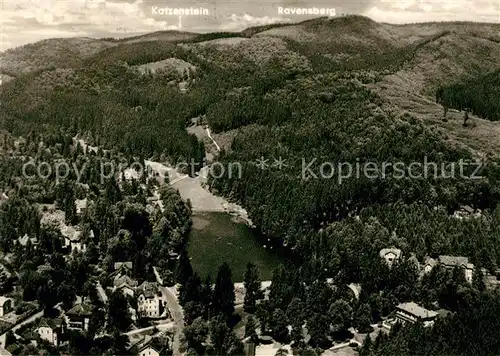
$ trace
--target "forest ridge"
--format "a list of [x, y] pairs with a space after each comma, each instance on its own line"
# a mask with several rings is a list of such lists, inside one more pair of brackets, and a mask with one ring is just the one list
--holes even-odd
[[[160, 267], [166, 280], [180, 283], [180, 301], [185, 311], [185, 338], [191, 354], [240, 354], [242, 345], [233, 332], [234, 287], [229, 266], [221, 265], [214, 289], [193, 271], [184, 244], [190, 225], [191, 206], [171, 190], [152, 182], [100, 183], [92, 172], [85, 178], [89, 189], [42, 180], [24, 181], [19, 175], [22, 159], [33, 156], [39, 159], [89, 160], [94, 164], [113, 159], [130, 162], [150, 159], [172, 165], [192, 161], [202, 163], [209, 152], [222, 165], [241, 162], [243, 178], [222, 175], [208, 179], [211, 191], [243, 206], [271, 245], [285, 246], [295, 262], [274, 271], [268, 299], [261, 295], [258, 269], [249, 263], [245, 279], [248, 292], [244, 322], [250, 338], [256, 339], [256, 329], [284, 343], [292, 342], [300, 354], [314, 354], [345, 337], [352, 326], [363, 333], [386, 319], [400, 303], [414, 302], [433, 310], [444, 308], [452, 314], [426, 331], [420, 325], [395, 331], [361, 347], [363, 355], [438, 355], [499, 354], [499, 294], [485, 285], [483, 277], [500, 272], [500, 131], [497, 99], [500, 62], [500, 25], [458, 22], [399, 25], [377, 23], [360, 15], [310, 20], [295, 24], [261, 26], [237, 32], [199, 34], [165, 31], [122, 40], [78, 38], [46, 40], [1, 53], [0, 66], [5, 79], [0, 89], [0, 127], [8, 133], [2, 136], [1, 186], [10, 198], [0, 210], [0, 247], [5, 253], [22, 247], [13, 244], [19, 232], [38, 236], [44, 247], [31, 252], [33, 265], [16, 258], [12, 265], [23, 272], [24, 300], [39, 299], [49, 307], [53, 298], [70, 307], [75, 293], [95, 271], [84, 266], [95, 265], [106, 270], [119, 260], [134, 260], [133, 277], [142, 282], [152, 278], [152, 263]], [[425, 179], [361, 178], [342, 183], [326, 179], [298, 180], [292, 167], [305, 157], [346, 162], [416, 162], [425, 157], [439, 164], [462, 161], [481, 161], [483, 179]], [[69, 264], [79, 275], [36, 272], [43, 263], [65, 266], [64, 258], [44, 256], [59, 250], [57, 232], [40, 227], [37, 205], [51, 202], [66, 214], [67, 222], [94, 229], [93, 245], [83, 260], [77, 258]], [[476, 267], [470, 284], [459, 270], [436, 269], [422, 278], [418, 266], [437, 256], [465, 257]], [[222, 149], [215, 151], [187, 129], [195, 122], [208, 126]], [[261, 157], [284, 157], [289, 168], [261, 170], [254, 163]], [[388, 269], [378, 252], [391, 247], [401, 252], [401, 261]], [[85, 197], [95, 202], [82, 218], [74, 216], [74, 200]], [[108, 311], [107, 324], [125, 331], [132, 322]], [[96, 154], [89, 154], [72, 141], [75, 135], [100, 148]], [[165, 209], [150, 213], [146, 206], [156, 191]], [[333, 286], [362, 285], [359, 300]], [[40, 288], [55, 275], [65, 287], [55, 291]], [[460, 219], [455, 214], [463, 208], [479, 213]], [[126, 309], [126, 301], [115, 295], [112, 303]], [[179, 261], [163, 261], [164, 254], [179, 255]], [[93, 348], [106, 349], [110, 338]], [[104, 306], [97, 325], [104, 325]], [[19, 136], [26, 138], [24, 146], [16, 143]], [[309, 338], [304, 339], [304, 324]]]

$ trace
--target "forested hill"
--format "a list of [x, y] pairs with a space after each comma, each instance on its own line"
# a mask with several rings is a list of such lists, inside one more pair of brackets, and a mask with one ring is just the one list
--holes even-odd
[[[0, 86], [0, 128], [14, 135], [30, 138], [27, 150], [36, 152], [44, 137], [72, 138], [77, 134], [89, 143], [124, 155], [127, 161], [152, 157], [157, 161], [172, 163], [204, 160], [205, 146], [185, 129], [199, 115], [223, 148], [216, 158], [225, 166], [239, 162], [243, 168], [241, 177], [225, 172], [208, 183], [213, 191], [245, 206], [252, 220], [274, 243], [287, 246], [298, 263], [279, 268], [274, 274], [268, 303], [262, 303], [260, 321], [281, 334], [292, 324], [297, 344], [301, 344], [305, 319], [312, 346], [318, 347], [328, 342], [331, 320], [347, 329], [342, 310], [354, 314], [342, 299], [332, 305], [333, 290], [324, 283], [330, 277], [337, 286], [353, 283], [362, 284], [360, 299], [354, 304], [358, 330], [387, 317], [399, 303], [413, 301], [433, 309], [446, 308], [455, 314], [430, 332], [395, 333], [366, 350], [364, 354], [405, 355], [417, 354], [454, 355], [491, 355], [499, 353], [498, 324], [500, 314], [497, 294], [486, 292], [481, 273], [495, 274], [500, 266], [500, 121], [483, 120], [475, 114], [494, 120], [495, 96], [470, 96], [476, 86], [487, 94], [496, 83], [494, 73], [500, 69], [500, 25], [475, 23], [429, 23], [406, 25], [381, 24], [360, 16], [315, 19], [296, 24], [263, 26], [236, 33], [199, 34], [163, 32], [123, 40], [105, 39], [48, 40], [0, 54], [0, 70], [12, 79]], [[416, 263], [438, 255], [463, 256], [475, 265], [473, 284], [466, 282], [462, 271], [437, 269], [426, 278], [420, 278]], [[339, 180], [339, 170], [344, 176], [347, 165], [362, 167], [369, 163], [388, 168], [385, 175], [355, 174]], [[404, 257], [392, 270], [379, 258], [379, 250], [392, 247], [400, 249]], [[426, 176], [421, 170], [411, 174], [404, 168], [427, 161], [434, 164]], [[458, 218], [453, 214], [466, 204], [481, 214]], [[463, 106], [473, 109], [467, 125], [463, 125]], [[5, 185], [15, 191], [20, 183], [9, 175]], [[458, 166], [459, 162], [469, 163], [481, 158], [481, 165]], [[197, 304], [192, 304], [184, 312], [196, 314]], [[186, 287], [185, 291], [200, 291], [204, 289]], [[492, 81], [479, 84], [484, 75]], [[394, 168], [403, 165], [403, 176]], [[111, 223], [117, 221], [100, 214]]]
[[467, 109], [482, 118], [494, 121], [500, 120], [500, 69], [486, 75], [477, 77], [467, 80], [463, 83], [459, 83], [439, 88], [436, 95], [437, 101], [448, 107], [462, 110]]
[[[308, 241], [309, 235], [335, 221], [357, 213], [370, 205], [400, 202], [444, 207], [451, 212], [465, 204], [484, 209], [494, 209], [499, 199], [497, 166], [490, 161], [483, 173], [485, 178], [477, 181], [456, 179], [434, 180], [354, 179], [340, 184], [332, 179], [299, 180], [301, 160], [360, 162], [421, 162], [424, 156], [437, 163], [456, 162], [492, 153], [500, 141], [500, 129], [475, 118], [476, 126], [467, 130], [452, 121], [446, 127], [434, 119], [441, 116], [442, 107], [434, 102], [437, 88], [500, 69], [500, 25], [475, 23], [432, 23], [405, 25], [381, 24], [360, 16], [322, 18], [291, 25], [266, 26], [235, 33], [199, 34], [164, 32], [124, 40], [102, 39], [47, 40], [2, 54], [3, 71], [16, 79], [0, 87], [2, 108], [0, 115], [1, 126], [18, 135], [43, 130], [51, 131], [63, 129], [102, 146], [113, 146], [126, 153], [146, 157], [154, 156], [172, 163], [193, 159], [200, 162], [204, 155], [204, 146], [184, 130], [192, 117], [204, 114], [210, 127], [226, 142], [226, 131], [231, 139], [218, 159], [225, 163], [237, 161], [244, 165], [243, 179], [223, 177], [211, 183], [218, 192], [243, 203], [262, 230], [277, 239], [298, 246]], [[287, 160], [286, 170], [260, 170], [254, 164], [260, 156], [272, 161], [280, 156]], [[173, 58], [177, 61], [160, 72], [142, 74], [137, 67]], [[27, 62], [34, 63], [32, 72], [18, 69]], [[34, 56], [44, 59], [48, 66], [34, 60]], [[71, 54], [66, 60], [62, 50]]]

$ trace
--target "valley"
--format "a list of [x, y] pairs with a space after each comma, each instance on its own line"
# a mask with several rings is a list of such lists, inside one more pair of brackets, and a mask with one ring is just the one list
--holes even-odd
[[[204, 355], [254, 355], [269, 349], [275, 354], [326, 355], [342, 352], [363, 356], [492, 355], [500, 353], [500, 282], [500, 126], [497, 98], [500, 64], [500, 24], [464, 22], [440, 22], [394, 25], [355, 15], [260, 26], [237, 32], [197, 33], [162, 31], [126, 39], [73, 38], [47, 40], [0, 53], [0, 72], [6, 79], [0, 87], [0, 271], [0, 295], [16, 304], [11, 314], [42, 313], [17, 331], [18, 339], [5, 332], [5, 346], [24, 354], [138, 354], [149, 347], [167, 354]], [[405, 168], [425, 160], [435, 164], [440, 178], [404, 173], [402, 177], [351, 175], [343, 181], [299, 174], [303, 160], [365, 167], [402, 164]], [[69, 174], [63, 181], [54, 175], [24, 175], [27, 161], [35, 166], [65, 164], [88, 167], [82, 174]], [[469, 179], [469, 167], [460, 175], [441, 175], [457, 162], [482, 163], [482, 179]], [[44, 327], [62, 334], [61, 343], [39, 337]], [[241, 165], [241, 175], [228, 174], [230, 165]], [[47, 224], [48, 215], [57, 215], [58, 225]], [[161, 325], [174, 326], [174, 336], [163, 331]], [[72, 326], [66, 334], [56, 327], [65, 323]], [[107, 174], [102, 167], [122, 167], [126, 167]], [[87, 328], [74, 328], [88, 316]], [[140, 174], [133, 166], [147, 168], [148, 174]], [[272, 164], [279, 156], [287, 165]], [[213, 174], [212, 168], [224, 169], [223, 174]]]

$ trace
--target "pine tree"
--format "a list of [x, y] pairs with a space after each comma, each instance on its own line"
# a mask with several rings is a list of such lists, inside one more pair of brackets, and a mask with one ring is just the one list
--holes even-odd
[[191, 276], [185, 284], [182, 284], [179, 290], [179, 300], [182, 306], [189, 302], [201, 303], [201, 293], [202, 283], [200, 278], [196, 272], [191, 275]]
[[284, 343], [288, 342], [289, 335], [288, 324], [288, 320], [284, 312], [280, 309], [276, 309], [273, 313], [272, 318], [272, 323], [271, 327], [274, 339], [280, 342]]
[[112, 293], [109, 300], [108, 309], [108, 317], [107, 324], [108, 330], [114, 330], [125, 331], [130, 325], [132, 321], [128, 308], [128, 304], [127, 300], [120, 290], [119, 290]]
[[177, 283], [181, 284], [182, 285], [186, 284], [193, 274], [193, 270], [190, 261], [187, 250], [183, 249], [180, 254], [179, 261], [176, 271], [176, 277]]
[[226, 353], [224, 349], [224, 343], [227, 337], [231, 330], [227, 325], [224, 315], [220, 314], [215, 317], [211, 319], [209, 326], [210, 335], [210, 339], [214, 349], [216, 355], [221, 355]]
[[247, 265], [245, 274], [244, 279], [245, 292], [244, 303], [244, 311], [251, 314], [255, 313], [257, 300], [261, 298], [262, 294], [261, 289], [261, 282], [259, 277], [259, 273], [257, 267], [253, 263], [249, 262]]
[[467, 125], [467, 121], [469, 120], [469, 116], [468, 109], [466, 109], [464, 113], [464, 117], [463, 126], [466, 127]]
[[445, 121], [446, 123], [447, 119], [448, 107], [449, 106], [445, 105], [443, 107], [443, 121]]
[[118, 185], [114, 176], [113, 176], [108, 180], [105, 191], [106, 193], [105, 195], [107, 199], [110, 204], [115, 204], [121, 200], [122, 198], [122, 194], [119, 186]]
[[201, 299], [201, 305], [202, 303], [204, 309], [204, 313], [203, 317], [208, 320], [210, 318], [211, 312], [212, 301], [213, 297], [212, 284], [210, 276], [207, 276], [207, 277], [202, 287], [200, 295]]
[[484, 280], [484, 275], [481, 268], [478, 266], [476, 266], [473, 272], [472, 281], [472, 286], [477, 290], [481, 292], [485, 290], [486, 286]]
[[333, 303], [330, 306], [328, 313], [330, 320], [331, 324], [335, 327], [336, 331], [343, 333], [347, 331], [351, 325], [352, 321], [352, 309], [346, 301], [342, 299], [338, 299]]
[[75, 225], [77, 222], [77, 215], [76, 211], [75, 200], [73, 195], [68, 194], [64, 199], [64, 203], [65, 220], [66, 224], [71, 225]]
[[363, 333], [368, 332], [372, 330], [370, 325], [372, 320], [372, 314], [370, 306], [365, 303], [360, 305], [356, 313], [355, 318], [355, 326], [358, 328], [359, 332]]
[[368, 333], [365, 338], [363, 342], [363, 344], [359, 352], [359, 356], [368, 356], [372, 354], [372, 341], [370, 336]]
[[230, 268], [227, 263], [223, 263], [220, 267], [218, 272], [215, 286], [213, 296], [213, 309], [216, 314], [220, 313], [224, 316], [229, 320], [232, 315], [234, 311], [235, 296], [234, 285], [232, 278], [232, 273]]

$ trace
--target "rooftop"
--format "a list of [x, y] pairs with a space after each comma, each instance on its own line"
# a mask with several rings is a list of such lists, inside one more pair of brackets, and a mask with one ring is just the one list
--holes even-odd
[[81, 303], [76, 305], [66, 313], [67, 315], [74, 316], [90, 316], [92, 313], [92, 309], [93, 309], [91, 305], [83, 303]]
[[31, 238], [26, 234], [23, 236], [18, 238], [18, 242], [23, 246], [26, 246], [28, 243], [28, 241], [31, 241], [32, 244], [36, 244], [37, 243], [37, 239], [35, 238]]
[[126, 261], [122, 262], [115, 262], [114, 265], [114, 269], [117, 270], [123, 267], [131, 270], [133, 267], [133, 262], [129, 261]]
[[139, 291], [139, 294], [143, 294], [147, 298], [152, 298], [159, 293], [159, 289], [157, 283], [155, 282], [149, 282], [145, 281], [138, 287]]
[[471, 264], [469, 264], [469, 261], [467, 257], [459, 256], [454, 256], [441, 255], [438, 259], [440, 263], [441, 263], [447, 266], [465, 266], [469, 268]]
[[55, 329], [61, 326], [63, 321], [59, 318], [55, 319], [46, 318], [42, 318], [38, 326], [41, 327], [48, 327], [52, 329]]
[[85, 198], [86, 199], [76, 200], [75, 201], [75, 205], [77, 210], [80, 211], [87, 208], [87, 199]]
[[124, 285], [131, 287], [137, 287], [137, 281], [133, 280], [133, 279], [126, 275], [122, 275], [118, 277], [113, 281], [113, 285], [116, 287], [121, 287]]
[[436, 265], [436, 260], [430, 257], [426, 257], [424, 261], [424, 266], [429, 265], [433, 267]]
[[401, 250], [396, 248], [387, 248], [380, 250], [380, 254], [379, 252], [380, 257], [384, 258], [387, 254], [391, 253], [394, 254], [398, 259], [401, 255]]
[[410, 302], [406, 303], [402, 303], [397, 306], [397, 309], [401, 310], [413, 315], [418, 318], [424, 319], [436, 317], [438, 314], [437, 312], [428, 310], [424, 308], [413, 302]]
[[75, 229], [74, 227], [70, 226], [63, 226], [65, 227], [61, 227], [61, 234], [67, 238], [71, 241], [78, 241], [80, 238], [82, 232]]

